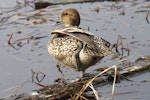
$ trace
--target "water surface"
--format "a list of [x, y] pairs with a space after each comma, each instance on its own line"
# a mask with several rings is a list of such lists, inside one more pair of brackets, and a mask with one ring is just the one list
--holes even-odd
[[[150, 33], [150, 26], [145, 19], [146, 13], [142, 10], [150, 10], [147, 5], [150, 5], [150, 2], [144, 2], [144, 0], [141, 0], [129, 2], [120, 2], [117, 4], [113, 2], [104, 2], [86, 3], [82, 3], [63, 5], [50, 6], [44, 9], [47, 12], [41, 12], [42, 16], [32, 17], [31, 15], [38, 13], [41, 10], [34, 10], [32, 7], [23, 5], [23, 1], [19, 6], [14, 0], [11, 2], [7, 2], [9, 0], [0, 1], [0, 17], [1, 22], [0, 23], [0, 63], [0, 97], [5, 97], [13, 94], [17, 87], [21, 85], [24, 82], [28, 81], [32, 81], [31, 69], [37, 72], [40, 71], [47, 75], [41, 84], [53, 84], [56, 78], [63, 77], [58, 71], [56, 67], [56, 63], [54, 59], [48, 54], [47, 48], [47, 44], [50, 37], [51, 37], [50, 32], [54, 27], [52, 26], [53, 22], [52, 20], [57, 20], [63, 10], [70, 7], [75, 8], [78, 10], [81, 16], [81, 23], [80, 27], [88, 29], [96, 35], [101, 37], [109, 41], [113, 44], [117, 42], [118, 35], [120, 35], [124, 38], [123, 43], [126, 48], [127, 43], [131, 51], [129, 56], [124, 59], [131, 61], [133, 61], [139, 57], [146, 55], [150, 55]], [[143, 83], [137, 83], [133, 86], [130, 86], [131, 83], [126, 81], [116, 85], [122, 87], [116, 89], [116, 100], [136, 99], [137, 94], [138, 95], [137, 99], [141, 99], [146, 100], [150, 91], [149, 82]], [[104, 58], [101, 62], [90, 68], [85, 71], [92, 73], [94, 69], [103, 66], [111, 66], [115, 64], [119, 67], [125, 67], [119, 65], [122, 62], [118, 59], [114, 60], [110, 60], [110, 56]], [[46, 36], [45, 38], [35, 39], [27, 39], [21, 40], [22, 46], [21, 48], [15, 44], [14, 45], [17, 49], [15, 49], [7, 43], [12, 33], [14, 34], [10, 42], [15, 42], [16, 40], [26, 38], [30, 38], [31, 36], [38, 37]], [[65, 75], [64, 78], [74, 78], [80, 74], [72, 69], [67, 67], [62, 68]], [[20, 89], [19, 93], [31, 91], [31, 90], [41, 88], [31, 82], [28, 82]], [[111, 86], [103, 86], [106, 88], [100, 88], [99, 91], [106, 89], [102, 94], [104, 98], [111, 94], [110, 91]], [[149, 73], [148, 73], [132, 78], [135, 80], [149, 80]], [[38, 24], [33, 24], [34, 21], [39, 21], [43, 17], [47, 19], [46, 23]], [[131, 92], [132, 88], [134, 93], [129, 93], [121, 95], [121, 93], [127, 92]], [[98, 13], [94, 10], [99, 6], [99, 11]], [[133, 44], [130, 43], [136, 41], [138, 41]], [[127, 88], [123, 86], [127, 84]], [[26, 19], [29, 18], [29, 20]]]

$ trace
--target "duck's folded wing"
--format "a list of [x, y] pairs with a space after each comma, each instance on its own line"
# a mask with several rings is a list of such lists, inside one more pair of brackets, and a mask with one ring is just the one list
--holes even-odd
[[52, 31], [51, 34], [57, 34], [55, 33], [59, 34], [57, 33], [62, 34], [63, 34], [71, 36], [81, 41], [82, 41], [87, 44], [92, 48], [96, 48], [94, 49], [98, 50], [98, 48], [94, 41], [88, 37], [93, 36], [94, 36], [91, 32], [81, 29], [80, 29], [76, 27], [66, 27], [64, 28], [59, 28]]

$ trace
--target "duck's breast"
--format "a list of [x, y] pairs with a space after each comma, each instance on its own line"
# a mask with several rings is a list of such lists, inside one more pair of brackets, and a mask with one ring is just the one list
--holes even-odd
[[76, 39], [69, 36], [65, 36], [63, 37], [56, 37], [51, 39], [48, 44], [48, 50], [51, 56], [56, 60], [57, 60], [58, 63], [63, 64], [67, 66], [74, 67], [76, 67], [75, 60], [74, 56], [73, 56], [75, 52], [78, 48], [80, 41]]

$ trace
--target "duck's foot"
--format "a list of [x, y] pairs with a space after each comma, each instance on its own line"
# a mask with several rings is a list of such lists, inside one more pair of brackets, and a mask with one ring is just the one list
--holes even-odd
[[69, 83], [78, 82], [83, 80], [83, 76], [84, 72], [82, 70], [82, 74], [80, 71], [80, 75], [76, 76], [70, 76], [69, 79], [67, 79]]
[[82, 79], [79, 77], [77, 77], [73, 79], [69, 79], [69, 82], [72, 83], [80, 81]]

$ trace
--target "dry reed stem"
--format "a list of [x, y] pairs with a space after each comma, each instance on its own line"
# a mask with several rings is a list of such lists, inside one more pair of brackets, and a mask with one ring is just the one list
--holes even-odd
[[[90, 86], [94, 80], [98, 77], [102, 75], [111, 69], [114, 69], [114, 79], [112, 89], [112, 98], [114, 96], [114, 92], [116, 79], [117, 71], [117, 66], [115, 65], [113, 66], [112, 66], [106, 69], [100, 73], [95, 76], [95, 77], [90, 80], [84, 85], [83, 86], [82, 88], [75, 98], [75, 100], [79, 100], [78, 99], [87, 88], [87, 87], [91, 87]], [[95, 98], [98, 100], [100, 99], [98, 99], [97, 98], [97, 97]], [[95, 91], [96, 90], [92, 91], [95, 92]], [[98, 96], [96, 94], [94, 95]], [[92, 90], [93, 90], [93, 89], [92, 88]]]
[[94, 95], [95, 93], [96, 100], [99, 100], [99, 97], [97, 92], [94, 88], [93, 84], [92, 83], [88, 86], [93, 90]]

